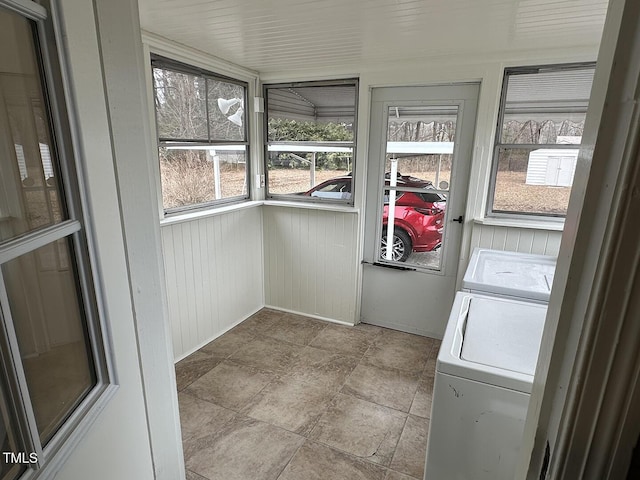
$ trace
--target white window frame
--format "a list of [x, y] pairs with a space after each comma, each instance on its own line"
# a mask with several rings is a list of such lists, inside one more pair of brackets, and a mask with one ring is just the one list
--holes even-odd
[[[274, 201], [288, 201], [321, 205], [337, 205], [351, 208], [354, 204], [355, 194], [356, 158], [359, 90], [359, 79], [354, 78], [346, 79], [320, 80], [297, 82], [282, 82], [263, 85], [263, 93], [265, 101], [264, 129], [263, 133], [264, 143], [264, 164], [266, 199]], [[292, 142], [276, 141], [269, 141], [268, 130], [269, 117], [268, 100], [268, 90], [289, 87], [326, 87], [352, 84], [355, 88], [354, 102], [353, 140], [348, 142], [334, 142], [324, 141], [320, 142], [308, 141], [296, 141]], [[324, 147], [351, 148], [352, 160], [352, 167], [351, 194], [349, 199], [333, 198], [321, 198], [290, 193], [282, 194], [269, 192], [269, 170], [268, 165], [270, 148], [285, 148], [289, 145], [295, 145], [301, 147], [320, 148]]]
[[485, 215], [488, 224], [493, 220], [516, 221], [514, 222], [525, 221], [534, 224], [545, 224], [549, 226], [557, 225], [558, 229], [562, 228], [566, 215], [547, 215], [537, 212], [528, 213], [524, 212], [494, 211], [494, 204], [498, 169], [499, 165], [499, 150], [504, 148], [521, 149], [528, 149], [532, 148], [553, 150], [572, 149], [579, 149], [581, 145], [545, 144], [524, 144], [502, 143], [502, 137], [506, 98], [508, 89], [508, 83], [510, 76], [521, 74], [534, 74], [543, 71], [554, 70], [558, 71], [591, 68], [595, 68], [595, 62], [581, 62], [579, 63], [570, 63], [547, 65], [516, 67], [508, 67], [504, 69], [501, 90], [495, 139], [493, 149]]
[[50, 113], [49, 126], [52, 132], [52, 141], [56, 146], [58, 168], [61, 178], [61, 195], [66, 203], [69, 219], [0, 243], [0, 265], [41, 247], [65, 238], [71, 243], [76, 269], [80, 307], [83, 311], [87, 330], [88, 344], [95, 370], [95, 384], [44, 446], [40, 441], [18, 345], [2, 271], [0, 269], [0, 366], [5, 376], [9, 416], [18, 429], [16, 433], [18, 449], [28, 456], [35, 453], [38, 460], [28, 464], [19, 480], [46, 479], [53, 478], [117, 390], [117, 374], [110, 345], [95, 262], [95, 248], [84, 207], [87, 203], [79, 157], [80, 149], [74, 147], [72, 139], [78, 138], [78, 126], [71, 114], [73, 109], [67, 94], [70, 90], [68, 66], [62, 50], [63, 41], [61, 23], [56, 0], [51, 0], [50, 9], [29, 0], [0, 0], [0, 7], [35, 22], [36, 50], [42, 65], [41, 82]]
[[155, 107], [155, 90], [153, 82], [153, 74], [151, 74], [151, 90], [153, 110], [153, 122], [155, 126], [155, 139], [158, 149], [168, 146], [194, 148], [202, 147], [203, 149], [211, 145], [238, 146], [244, 146], [245, 158], [245, 170], [246, 191], [244, 195], [230, 197], [199, 203], [170, 208], [165, 208], [162, 196], [162, 183], [160, 167], [160, 159], [158, 154], [158, 181], [161, 211], [167, 217], [246, 202], [251, 200], [251, 169], [252, 160], [250, 135], [252, 126], [251, 115], [252, 109], [250, 105], [250, 86], [247, 81], [227, 75], [215, 72], [211, 69], [200, 67], [188, 62], [176, 59], [172, 56], [152, 51], [150, 53], [151, 71], [157, 66], [189, 75], [195, 75], [216, 81], [220, 81], [241, 86], [244, 90], [244, 140], [240, 141], [228, 140], [211, 140], [207, 141], [182, 139], [164, 139], [159, 137], [157, 122], [157, 113]]

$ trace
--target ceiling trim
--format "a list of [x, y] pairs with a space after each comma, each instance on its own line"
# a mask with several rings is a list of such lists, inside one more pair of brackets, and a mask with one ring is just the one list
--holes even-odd
[[142, 30], [142, 42], [148, 46], [149, 50], [153, 53], [188, 64], [251, 83], [259, 78], [258, 72], [236, 64], [210, 54], [176, 42], [151, 32]]

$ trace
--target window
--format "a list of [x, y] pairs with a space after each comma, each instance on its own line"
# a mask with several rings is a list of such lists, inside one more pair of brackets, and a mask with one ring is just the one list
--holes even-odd
[[[0, 480], [29, 479], [46, 471], [56, 455], [62, 454], [66, 442], [79, 434], [78, 426], [87, 421], [86, 416], [107, 390], [109, 379], [104, 342], [101, 336], [78, 185], [75, 181], [74, 164], [69, 129], [55, 55], [46, 55], [40, 47], [46, 43], [46, 50], [53, 53], [57, 46], [51, 41], [53, 25], [45, 2], [38, 4], [24, 0], [18, 3], [0, 3], [0, 30], [4, 36], [3, 53], [0, 57], [0, 367], [0, 436], [1, 449]], [[21, 5], [18, 11], [12, 5]]]
[[354, 159], [356, 123], [357, 85], [356, 79], [330, 82], [313, 82], [289, 84], [267, 85], [265, 91], [267, 116], [266, 135], [266, 174], [267, 197], [274, 198], [288, 196], [288, 199], [352, 203], [352, 178], [354, 167]]
[[164, 211], [169, 213], [189, 209], [249, 198], [249, 170], [247, 166], [248, 152], [246, 107], [247, 103], [247, 84], [156, 56], [152, 56], [152, 65], [162, 193]]
[[545, 67], [505, 69], [505, 73], [493, 163], [492, 178], [488, 207], [488, 215], [518, 214], [551, 217], [565, 217], [585, 120], [595, 68], [594, 64], [573, 64]]

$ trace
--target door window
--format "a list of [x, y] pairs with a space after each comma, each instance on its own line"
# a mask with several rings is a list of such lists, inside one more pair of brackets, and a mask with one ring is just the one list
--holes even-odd
[[386, 143], [384, 157], [384, 174], [379, 183], [384, 184], [379, 227], [380, 235], [378, 258], [380, 262], [433, 270], [442, 269], [442, 250], [446, 227], [447, 203], [451, 178], [458, 109], [456, 105], [436, 106], [414, 106], [390, 105], [387, 111]]

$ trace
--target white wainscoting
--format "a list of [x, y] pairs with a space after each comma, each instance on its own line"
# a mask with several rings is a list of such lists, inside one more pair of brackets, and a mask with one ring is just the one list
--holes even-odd
[[527, 228], [474, 224], [472, 234], [470, 249], [472, 252], [474, 247], [480, 247], [500, 250], [557, 256], [561, 241], [562, 231], [557, 231]]
[[276, 308], [331, 320], [354, 323], [357, 297], [357, 226], [358, 212], [343, 212], [281, 206], [265, 205], [263, 211], [264, 220], [265, 288], [266, 305]]
[[262, 211], [259, 206], [254, 208], [246, 208], [190, 221], [163, 225], [161, 229], [166, 277], [168, 306], [173, 339], [174, 357], [177, 362], [260, 309], [264, 305], [263, 288]]

